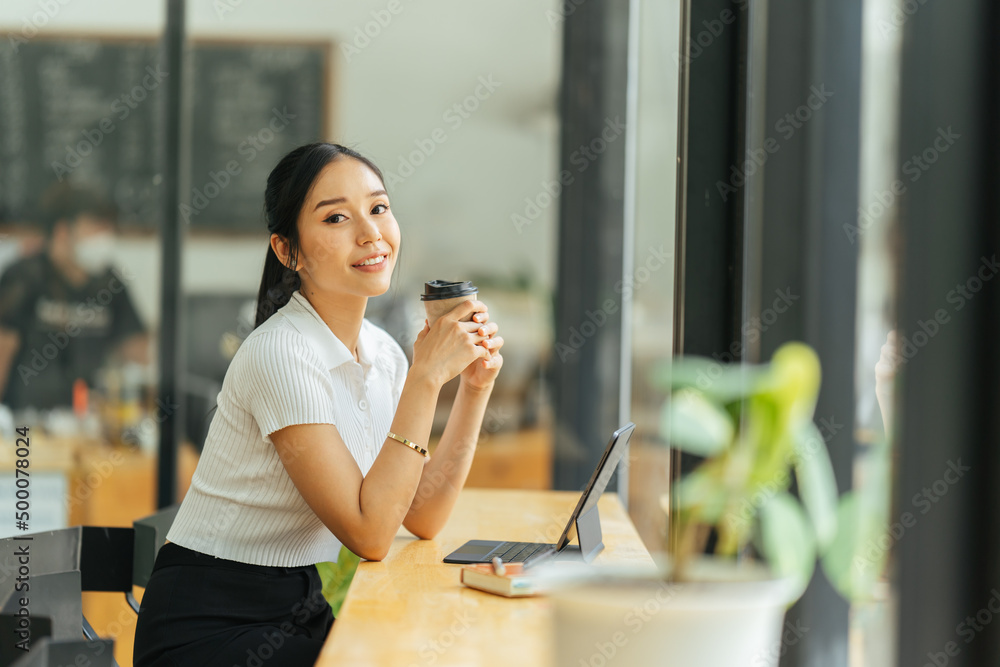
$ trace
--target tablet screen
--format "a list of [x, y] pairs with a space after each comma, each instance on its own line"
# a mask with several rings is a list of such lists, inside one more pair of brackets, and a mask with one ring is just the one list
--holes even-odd
[[563, 549], [571, 538], [577, 517], [583, 512], [588, 510], [596, 504], [603, 493], [617, 465], [626, 451], [628, 441], [636, 425], [630, 422], [614, 432], [577, 505], [556, 545], [557, 550]]

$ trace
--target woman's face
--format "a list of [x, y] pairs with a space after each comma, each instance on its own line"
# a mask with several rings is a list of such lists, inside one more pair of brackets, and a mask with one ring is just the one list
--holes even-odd
[[364, 162], [344, 156], [332, 160], [317, 176], [299, 214], [298, 229], [300, 242], [298, 260], [304, 288], [330, 293], [343, 293], [368, 297], [380, 295], [388, 290], [400, 243], [398, 224], [389, 208], [389, 199], [378, 176]]

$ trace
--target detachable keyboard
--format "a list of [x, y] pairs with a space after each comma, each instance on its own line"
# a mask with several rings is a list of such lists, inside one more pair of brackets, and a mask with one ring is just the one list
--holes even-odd
[[490, 559], [496, 557], [500, 557], [503, 562], [523, 562], [535, 554], [544, 550], [553, 549], [555, 545], [546, 543], [514, 542], [502, 542], [494, 551], [490, 553]]

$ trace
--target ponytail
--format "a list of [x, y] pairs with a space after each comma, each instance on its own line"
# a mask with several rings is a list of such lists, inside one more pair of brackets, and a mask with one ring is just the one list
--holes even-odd
[[288, 268], [279, 260], [270, 244], [268, 248], [260, 287], [258, 292], [256, 314], [254, 328], [258, 327], [279, 309], [289, 302], [293, 292], [301, 288], [301, 278], [298, 272]]

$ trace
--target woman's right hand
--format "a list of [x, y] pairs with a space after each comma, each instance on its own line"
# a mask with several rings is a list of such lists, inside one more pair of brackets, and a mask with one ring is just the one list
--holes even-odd
[[[425, 326], [418, 335], [413, 347], [413, 362], [409, 373], [425, 377], [439, 387], [456, 376], [477, 359], [489, 357], [489, 350], [480, 343], [489, 338], [478, 333], [482, 325], [476, 316], [487, 311], [486, 304], [477, 300], [470, 300], [460, 304], [436, 320], [433, 326], [429, 326], [425, 319]], [[485, 322], [485, 317], [478, 317]]]

